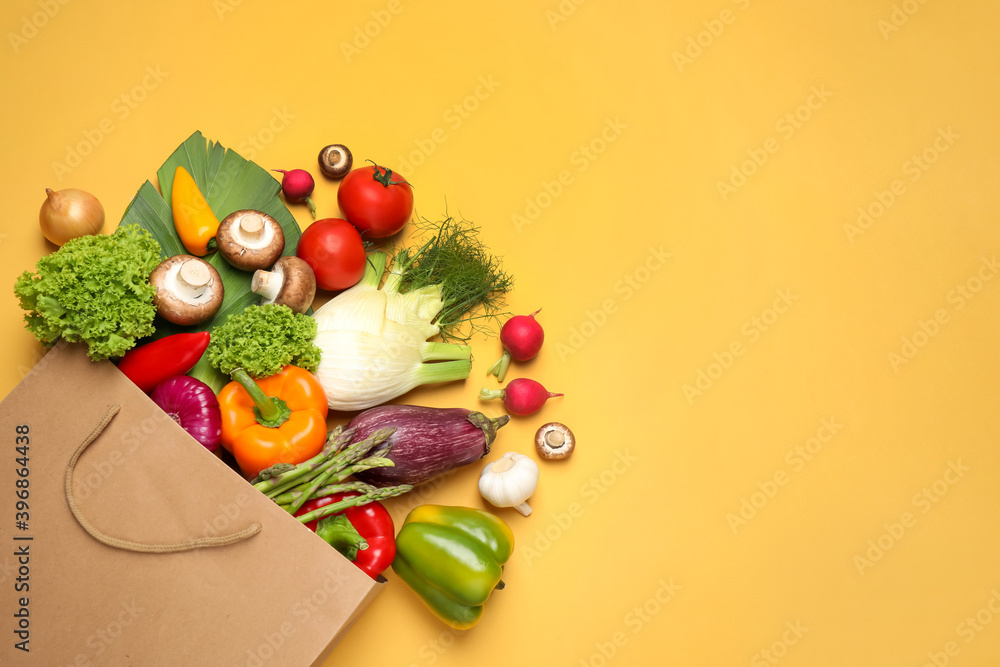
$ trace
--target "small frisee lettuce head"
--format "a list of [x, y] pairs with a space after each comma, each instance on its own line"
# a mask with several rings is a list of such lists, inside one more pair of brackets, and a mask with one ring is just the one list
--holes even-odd
[[252, 378], [263, 378], [276, 374], [286, 365], [294, 365], [314, 373], [318, 368], [321, 351], [313, 342], [317, 332], [316, 321], [310, 316], [296, 313], [286, 306], [274, 304], [248, 306], [243, 312], [232, 315], [223, 323], [212, 330], [210, 343], [206, 355], [210, 364], [224, 374], [229, 375], [238, 368], [245, 370]]
[[119, 357], [135, 345], [137, 340], [153, 334], [156, 311], [153, 302], [154, 289], [149, 282], [149, 275], [160, 259], [160, 245], [147, 231], [134, 225], [125, 225], [110, 235], [87, 235], [69, 241], [56, 251], [38, 259], [35, 272], [25, 271], [16, 281], [14, 291], [25, 314], [26, 327], [43, 345], [52, 346], [61, 339], [88, 344], [88, 356], [94, 361]]

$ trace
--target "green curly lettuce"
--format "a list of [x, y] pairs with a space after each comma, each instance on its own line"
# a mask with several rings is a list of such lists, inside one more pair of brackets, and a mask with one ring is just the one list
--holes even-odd
[[250, 305], [241, 313], [231, 315], [225, 322], [212, 330], [210, 343], [205, 354], [210, 364], [224, 374], [229, 376], [235, 369], [242, 368], [253, 378], [264, 378], [275, 374], [288, 365], [295, 365], [314, 373], [317, 369], [321, 354], [320, 350], [313, 342], [317, 332], [317, 323], [312, 317], [297, 313], [283, 304]]
[[153, 300], [154, 289], [149, 282], [149, 276], [160, 260], [160, 245], [147, 231], [128, 224], [110, 235], [88, 235], [71, 240], [56, 251], [37, 260], [35, 273], [26, 270], [16, 281], [14, 291], [25, 314], [26, 327], [44, 346], [52, 346], [61, 338], [71, 342], [85, 342], [88, 346], [88, 356], [94, 361], [121, 356], [135, 345], [137, 339], [151, 335], [156, 311]]

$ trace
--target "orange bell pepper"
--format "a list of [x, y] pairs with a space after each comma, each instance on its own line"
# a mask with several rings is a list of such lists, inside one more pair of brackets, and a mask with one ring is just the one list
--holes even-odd
[[233, 381], [226, 385], [218, 395], [222, 416], [222, 446], [233, 454], [244, 476], [252, 480], [260, 471], [277, 463], [297, 464], [312, 458], [320, 452], [327, 439], [326, 418], [328, 411], [327, 399], [321, 385], [312, 373], [296, 366], [287, 366], [275, 375], [255, 381], [241, 368], [232, 373]]

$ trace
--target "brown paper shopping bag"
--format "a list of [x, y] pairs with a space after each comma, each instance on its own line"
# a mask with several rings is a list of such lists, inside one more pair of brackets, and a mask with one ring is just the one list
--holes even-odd
[[[183, 431], [109, 362], [90, 362], [82, 345], [57, 344], [0, 405], [0, 664], [51, 667], [101, 665], [248, 667], [300, 667], [321, 664], [336, 642], [382, 587], [256, 490]], [[67, 469], [76, 451], [90, 437], [91, 443], [79, 455], [67, 490]]]

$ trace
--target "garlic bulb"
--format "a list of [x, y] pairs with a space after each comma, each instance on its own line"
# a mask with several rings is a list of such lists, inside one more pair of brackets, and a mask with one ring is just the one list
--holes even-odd
[[497, 507], [513, 507], [523, 515], [528, 516], [532, 510], [526, 502], [536, 490], [539, 477], [539, 468], [531, 458], [514, 452], [508, 452], [496, 461], [488, 464], [483, 469], [479, 482], [480, 493], [490, 503]]

